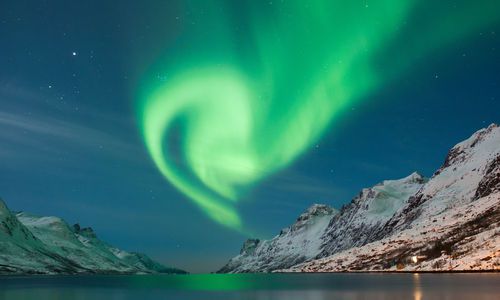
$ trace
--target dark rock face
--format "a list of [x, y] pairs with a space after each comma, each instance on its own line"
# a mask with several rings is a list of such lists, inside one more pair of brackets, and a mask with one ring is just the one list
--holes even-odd
[[73, 225], [73, 231], [77, 234], [93, 239], [97, 238], [97, 236], [94, 231], [91, 227], [87, 227], [81, 228], [79, 224], [78, 223]]
[[439, 170], [437, 171], [439, 172], [443, 169], [450, 167], [453, 164], [458, 163], [466, 159], [464, 150], [462, 148], [458, 147], [454, 147], [449, 151], [443, 164]]
[[298, 217], [295, 224], [303, 223], [304, 222], [314, 217], [329, 215], [331, 215], [334, 211], [330, 206], [322, 204], [314, 204], [310, 207], [303, 213]]
[[[443, 169], [450, 167], [451, 165], [458, 164], [466, 160], [468, 156], [465, 148], [458, 145], [450, 149], [442, 166], [435, 172], [433, 176], [439, 175]], [[474, 139], [470, 142], [469, 148], [474, 148], [479, 144], [494, 130], [498, 128], [497, 124], [493, 123], [486, 128], [479, 130], [470, 138]]]
[[478, 185], [476, 192], [473, 199], [478, 199], [489, 195], [495, 192], [500, 191], [500, 155], [497, 155], [495, 159], [486, 167], [485, 175]]
[[240, 254], [245, 255], [253, 255], [255, 251], [255, 248], [259, 245], [260, 241], [259, 239], [247, 239], [244, 243], [240, 251]]
[[383, 226], [373, 233], [373, 237], [372, 242], [383, 238], [389, 236], [398, 230], [402, 230], [408, 228], [413, 221], [419, 217], [422, 211], [421, 205], [429, 199], [429, 197], [419, 192], [415, 195], [410, 197], [407, 205], [401, 211], [390, 218]]

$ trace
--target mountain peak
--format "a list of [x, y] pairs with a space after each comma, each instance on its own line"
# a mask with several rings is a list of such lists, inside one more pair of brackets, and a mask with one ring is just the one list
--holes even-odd
[[94, 231], [91, 227], [86, 227], [82, 228], [79, 223], [77, 223], [73, 225], [73, 232], [76, 234], [78, 234], [87, 238], [97, 238], [97, 237]]
[[291, 231], [295, 231], [308, 225], [312, 225], [318, 219], [327, 216], [332, 216], [338, 213], [338, 211], [331, 207], [327, 205], [323, 204], [313, 204], [300, 215], [292, 226], [283, 230], [282, 229], [282, 233], [286, 233], [290, 229]]
[[500, 142], [500, 128], [497, 124], [493, 123], [486, 128], [481, 129], [477, 131], [473, 134], [467, 139], [455, 145], [448, 153], [446, 157], [445, 161], [442, 166], [438, 171], [438, 173], [443, 169], [448, 167], [454, 164], [460, 163], [466, 160], [468, 156], [478, 152], [490, 152], [495, 149], [496, 143]]
[[408, 183], [422, 183], [425, 179], [425, 177], [418, 172], [416, 171], [415, 171], [408, 176], [404, 178], [403, 177], [403, 181], [407, 182]]
[[309, 219], [310, 217], [317, 216], [322, 216], [334, 214], [336, 210], [329, 206], [324, 204], [313, 204], [301, 214], [297, 220], [298, 221]]
[[260, 242], [260, 240], [258, 239], [254, 239], [250, 238], [252, 239], [247, 239], [244, 243], [240, 251], [240, 254], [243, 255], [252, 255], [255, 251], [256, 248]]
[[491, 123], [487, 128], [488, 129], [495, 128], [499, 127], [499, 125], [495, 123]]

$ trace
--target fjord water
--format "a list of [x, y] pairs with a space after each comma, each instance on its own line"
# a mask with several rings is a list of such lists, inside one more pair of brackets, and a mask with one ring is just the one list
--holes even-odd
[[337, 273], [335, 274], [233, 274], [175, 275], [136, 275], [106, 276], [102, 275], [84, 276], [22, 276], [0, 277], [0, 299], [163, 299], [316, 299], [475, 299], [500, 299], [500, 273], [420, 274], [357, 274]]

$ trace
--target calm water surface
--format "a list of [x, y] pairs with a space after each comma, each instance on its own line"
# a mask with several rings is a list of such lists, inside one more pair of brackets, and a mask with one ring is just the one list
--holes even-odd
[[500, 273], [473, 274], [252, 274], [218, 275], [213, 274], [197, 275], [145, 275], [123, 276], [74, 276], [0, 277], [0, 299], [162, 299], [322, 299], [454, 299], [472, 299], [476, 300], [487, 299], [500, 299]]

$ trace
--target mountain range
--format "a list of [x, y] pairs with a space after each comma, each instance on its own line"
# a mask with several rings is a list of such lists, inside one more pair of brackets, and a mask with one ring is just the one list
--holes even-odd
[[310, 207], [291, 225], [270, 240], [248, 239], [239, 253], [217, 272], [224, 273], [263, 272], [337, 272], [360, 271], [459, 271], [500, 270], [500, 126], [494, 124], [478, 131], [469, 138], [454, 146], [447, 155], [442, 165], [429, 179], [415, 172], [402, 179], [384, 181], [370, 188], [366, 188], [338, 211], [326, 205], [315, 204]]
[[[369, 188], [362, 189], [351, 201], [338, 210], [323, 204], [314, 204], [303, 212], [292, 225], [281, 230], [279, 234], [268, 240], [252, 238], [245, 241], [240, 252], [217, 272], [222, 273], [269, 272], [315, 272], [400, 271], [404, 272], [425, 271], [500, 271], [500, 126], [492, 124], [451, 148], [442, 165], [429, 179], [415, 172], [401, 179], [383, 181]], [[0, 274], [122, 274], [185, 273], [185, 271], [162, 265], [143, 254], [121, 250], [99, 239], [93, 229], [75, 224], [71, 226], [61, 218], [37, 216], [24, 212], [13, 213], [0, 198]]]
[[36, 216], [25, 212], [14, 213], [9, 210], [5, 203], [0, 198], [0, 274], [137, 274], [160, 273], [187, 273], [182, 270], [165, 266], [153, 260], [144, 254], [124, 251], [110, 245], [100, 240], [91, 227], [82, 228], [79, 224], [70, 226], [61, 218], [51, 216], [47, 217]]

